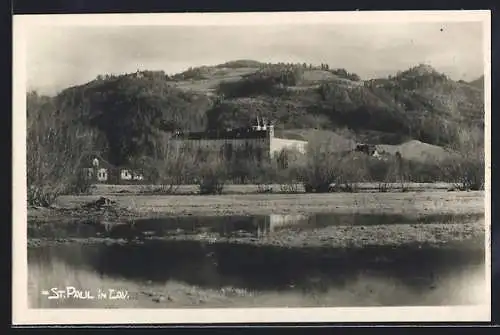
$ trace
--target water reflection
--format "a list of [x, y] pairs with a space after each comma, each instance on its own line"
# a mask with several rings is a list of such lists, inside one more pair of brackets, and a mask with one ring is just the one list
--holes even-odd
[[72, 237], [78, 237], [82, 238], [95, 237], [128, 238], [153, 236], [190, 235], [195, 234], [199, 235], [214, 234], [224, 237], [241, 236], [262, 237], [276, 232], [306, 230], [331, 226], [410, 224], [423, 224], [435, 222], [455, 222], [475, 221], [484, 219], [484, 215], [479, 214], [451, 215], [446, 214], [430, 215], [419, 217], [390, 214], [385, 215], [375, 214], [336, 214], [327, 213], [311, 215], [283, 215], [251, 216], [220, 216], [172, 217], [137, 220], [120, 224], [109, 225], [105, 222], [100, 222], [57, 224], [39, 224], [33, 223], [28, 225], [28, 237], [34, 238], [43, 237], [59, 238]]
[[[30, 248], [28, 254], [29, 266], [50, 270], [50, 264], [61, 262], [77, 271], [84, 271], [90, 275], [126, 279], [140, 284], [150, 281], [161, 284], [170, 281], [182, 282], [200, 287], [215, 289], [228, 286], [263, 292], [297, 292], [301, 294], [327, 294], [330, 289], [352, 291], [359, 290], [359, 282], [369, 287], [376, 281], [379, 290], [388, 290], [392, 294], [380, 294], [374, 304], [391, 305], [453, 304], [472, 303], [478, 296], [465, 298], [458, 293], [463, 288], [456, 287], [456, 280], [466, 277], [473, 273], [484, 273], [484, 251], [480, 250], [395, 248], [377, 247], [348, 251], [316, 249], [302, 250], [263, 246], [220, 244], [209, 244], [197, 241], [164, 241], [152, 240], [140, 245], [61, 245]], [[357, 304], [362, 305], [366, 303], [360, 298]], [[339, 307], [346, 302], [338, 301]]]
[[[287, 248], [261, 245], [221, 243], [211, 244], [210, 239], [190, 240], [149, 239], [150, 236], [188, 235], [247, 236], [259, 238], [278, 233], [286, 237], [288, 232], [336, 226], [411, 224], [476, 221], [483, 219], [483, 215], [436, 215], [417, 218], [399, 215], [317, 214], [312, 215], [229, 216], [225, 217], [179, 217], [139, 220], [118, 225], [108, 225], [104, 222], [39, 224], [31, 222], [28, 226], [28, 237], [52, 239], [74, 237], [142, 238], [143, 243], [108, 244], [103, 243], [88, 245], [78, 243], [40, 246], [28, 249], [28, 271], [34, 274], [30, 278], [45, 288], [47, 281], [84, 278], [82, 282], [100, 283], [102, 279], [123, 280], [139, 285], [150, 282], [162, 285], [173, 282], [216, 290], [225, 287], [239, 288], [274, 296], [266, 301], [276, 301], [276, 306], [282, 306], [284, 297], [295, 296], [300, 303], [312, 296], [327, 298], [329, 306], [469, 304], [478, 302], [484, 287], [484, 248], [464, 243], [444, 248], [418, 247], [389, 247], [375, 246], [356, 249], [314, 248]], [[470, 290], [475, 284], [480, 291]]]

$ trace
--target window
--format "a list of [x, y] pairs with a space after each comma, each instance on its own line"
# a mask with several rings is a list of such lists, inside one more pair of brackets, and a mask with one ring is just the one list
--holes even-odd
[[129, 170], [124, 169], [122, 170], [121, 171], [121, 178], [125, 180], [130, 180], [132, 176]]
[[107, 171], [104, 169], [102, 169], [98, 171], [97, 176], [99, 180], [107, 180]]

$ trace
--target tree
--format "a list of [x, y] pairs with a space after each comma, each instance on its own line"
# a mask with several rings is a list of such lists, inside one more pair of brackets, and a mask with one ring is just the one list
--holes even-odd
[[64, 90], [55, 99], [57, 108], [63, 110], [73, 118], [74, 122], [96, 129], [106, 137], [107, 147], [109, 147], [108, 156], [111, 163], [115, 165], [121, 165], [128, 164], [127, 158], [133, 156], [139, 157], [151, 154], [154, 146], [154, 132], [162, 127], [162, 122], [170, 121], [176, 124], [177, 128], [194, 131], [204, 129], [206, 125], [206, 111], [213, 103], [210, 98], [204, 95], [190, 92], [185, 92], [170, 86], [163, 76], [161, 72], [146, 71], [141, 79], [133, 75], [125, 75]]
[[320, 193], [329, 191], [331, 184], [336, 182], [340, 176], [341, 170], [340, 160], [342, 157], [342, 152], [340, 152], [336, 146], [335, 142], [323, 141], [317, 138], [316, 138], [309, 141], [305, 159], [298, 164], [300, 164], [298, 170], [299, 178], [302, 182], [307, 192], [316, 192]]
[[170, 139], [166, 134], [160, 132], [156, 136], [154, 151], [152, 155], [143, 157], [139, 164], [144, 167], [147, 178], [160, 187], [161, 191], [167, 193], [173, 193], [183, 184], [192, 180], [195, 176], [196, 172], [194, 168], [197, 163], [196, 153], [191, 150], [183, 144]]
[[485, 159], [484, 136], [484, 131], [479, 128], [464, 128], [457, 129], [457, 140], [449, 148], [452, 156], [440, 166], [444, 171], [445, 176], [451, 181], [455, 183], [457, 188], [461, 190], [482, 190], [485, 186]]
[[198, 181], [199, 190], [200, 194], [221, 194], [223, 190], [224, 186], [226, 182], [228, 173], [226, 163], [219, 154], [213, 154], [204, 162], [196, 165], [196, 175], [199, 180]]
[[86, 191], [90, 185], [82, 172], [82, 158], [93, 149], [94, 135], [93, 131], [86, 129], [80, 129], [63, 113], [56, 108], [53, 99], [39, 95], [35, 92], [30, 92], [27, 96], [27, 168], [28, 204], [39, 206], [50, 206], [60, 194]]

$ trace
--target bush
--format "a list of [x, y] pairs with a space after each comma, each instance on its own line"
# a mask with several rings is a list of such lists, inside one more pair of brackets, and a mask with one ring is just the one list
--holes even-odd
[[297, 193], [298, 191], [298, 184], [296, 183], [291, 183], [287, 184], [280, 184], [280, 192], [285, 193]]
[[72, 181], [70, 183], [65, 193], [70, 194], [85, 194], [89, 192], [92, 186], [92, 182], [90, 178], [89, 178], [81, 171], [79, 171]]
[[165, 135], [158, 135], [153, 152], [152, 156], [142, 158], [132, 164], [144, 169], [149, 180], [157, 185], [161, 185], [159, 191], [163, 193], [173, 193], [183, 184], [191, 180], [195, 174], [194, 167], [197, 163], [198, 156], [183, 145], [176, 145], [169, 141]]
[[210, 194], [222, 194], [227, 177], [227, 171], [226, 166], [221, 159], [213, 159], [201, 164], [198, 175], [199, 179], [198, 183], [199, 189], [199, 193], [203, 195]]
[[[297, 183], [298, 177], [298, 161], [297, 157], [298, 155], [294, 150], [283, 150], [278, 153], [269, 161], [264, 161], [254, 168], [256, 172], [256, 176], [255, 181], [262, 192], [269, 192], [273, 189], [267, 184], [279, 184], [279, 191], [285, 193], [294, 193], [298, 192], [298, 187]], [[284, 165], [283, 158], [285, 151], [287, 151], [287, 164]]]
[[305, 156], [305, 160], [298, 168], [298, 175], [299, 179], [303, 184], [306, 192], [323, 193], [331, 191], [330, 185], [336, 181], [340, 174], [340, 161], [342, 157], [340, 153], [335, 151], [331, 144], [327, 142], [317, 142], [313, 141], [308, 144], [308, 149]]
[[252, 177], [253, 182], [258, 185], [269, 184], [276, 182], [279, 178], [279, 173], [275, 165], [270, 161], [262, 161], [259, 165], [254, 161]]
[[292, 148], [285, 148], [275, 153], [272, 161], [273, 169], [273, 180], [277, 183], [282, 184], [282, 189], [292, 190], [296, 188], [297, 181], [300, 179], [300, 173], [302, 166], [305, 161], [305, 155], [301, 153], [297, 150]]
[[47, 207], [51, 205], [55, 200], [59, 194], [58, 192], [54, 192], [52, 187], [41, 185], [29, 185], [28, 187], [27, 200], [29, 205], [34, 206], [38, 206]]
[[454, 183], [457, 190], [466, 191], [471, 191], [484, 190], [485, 178], [485, 169], [484, 158], [483, 160], [471, 157], [459, 157], [454, 159], [450, 159], [444, 162], [441, 167], [444, 171], [447, 181]]
[[402, 192], [407, 190], [407, 184], [410, 180], [410, 162], [406, 161], [399, 156], [386, 156], [381, 159], [357, 152], [353, 152], [349, 150], [343, 151], [330, 147], [325, 143], [319, 145], [313, 143], [309, 148], [305, 164], [301, 165], [300, 176], [305, 188], [306, 192], [358, 192], [358, 183], [365, 182], [378, 182], [378, 188], [380, 192], [388, 192], [391, 183], [399, 183]]
[[449, 181], [455, 183], [457, 189], [462, 190], [484, 190], [485, 178], [485, 163], [484, 140], [484, 130], [479, 128], [463, 128], [458, 130], [456, 137], [457, 139], [451, 148], [452, 152], [451, 158], [447, 159], [441, 166], [441, 171]]
[[358, 182], [365, 182], [370, 180], [368, 166], [372, 158], [364, 153], [353, 152], [342, 156], [339, 165], [339, 170], [338, 175], [335, 181], [335, 189], [339, 189], [345, 192], [358, 192]]
[[396, 173], [395, 168], [395, 161], [392, 159], [382, 160], [376, 159], [372, 159], [367, 163], [368, 175], [370, 176], [370, 180], [374, 182], [385, 183], [391, 183], [396, 181], [395, 174]]
[[273, 190], [272, 186], [266, 184], [262, 184], [258, 183], [257, 186], [257, 193], [272, 193], [273, 191]]
[[216, 194], [222, 194], [224, 186], [224, 183], [219, 179], [215, 177], [211, 176], [212, 177], [203, 177], [202, 181], [199, 184], [199, 191], [201, 195]]

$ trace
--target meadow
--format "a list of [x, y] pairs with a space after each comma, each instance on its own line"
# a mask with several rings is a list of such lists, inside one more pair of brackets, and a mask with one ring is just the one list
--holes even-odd
[[[467, 240], [484, 246], [484, 199], [483, 192], [454, 192], [432, 191], [433, 192], [318, 194], [246, 194], [210, 196], [204, 195], [120, 195], [108, 196], [113, 205], [95, 208], [87, 207], [101, 197], [96, 195], [60, 197], [53, 208], [31, 208], [28, 212], [28, 220], [30, 229], [42, 229], [44, 224], [52, 224], [58, 236], [63, 241], [79, 241], [64, 235], [65, 225], [74, 223], [116, 226], [123, 226], [142, 219], [151, 219], [192, 217], [193, 218], [243, 216], [308, 216], [321, 214], [349, 216], [353, 218], [370, 215], [374, 217], [381, 217], [378, 224], [344, 225], [325, 226], [318, 229], [294, 229], [284, 230], [262, 239], [257, 239], [250, 236], [226, 239], [218, 237], [218, 242], [234, 241], [259, 245], [278, 245], [290, 247], [325, 246], [330, 247], [361, 247], [369, 245], [384, 245], [431, 244], [442, 245], [447, 243]], [[163, 239], [186, 240], [212, 240], [211, 235], [189, 234], [180, 233], [172, 236], [158, 236]], [[401, 224], [384, 224], [384, 218], [392, 217]], [[49, 242], [50, 238], [42, 240], [42, 244]]]
[[[107, 197], [117, 202], [117, 206], [145, 216], [157, 214], [168, 215], [242, 215], [275, 214], [297, 214], [321, 212], [350, 213], [401, 213], [405, 214], [460, 213], [484, 213], [484, 191], [459, 192], [437, 191], [405, 192], [375, 192], [308, 194], [304, 193], [290, 194], [277, 194], [261, 193], [209, 195], [139, 195], [123, 193], [119, 194], [106, 194]], [[66, 208], [78, 207], [103, 195], [101, 192], [99, 195], [62, 196], [57, 199], [56, 206]]]

